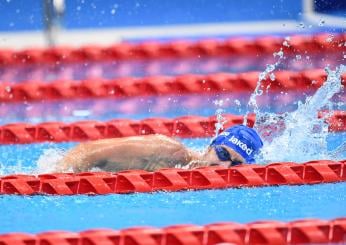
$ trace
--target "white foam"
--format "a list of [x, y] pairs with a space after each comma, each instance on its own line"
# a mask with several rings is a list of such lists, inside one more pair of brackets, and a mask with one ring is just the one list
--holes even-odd
[[58, 163], [61, 161], [65, 154], [65, 151], [61, 149], [57, 148], [49, 148], [44, 150], [42, 155], [41, 155], [37, 161], [36, 166], [36, 167], [33, 172], [36, 174], [48, 173], [55, 172], [58, 167]]

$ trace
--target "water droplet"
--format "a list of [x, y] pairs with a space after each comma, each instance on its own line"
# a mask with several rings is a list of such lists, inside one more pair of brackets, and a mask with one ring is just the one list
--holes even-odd
[[305, 28], [305, 24], [302, 22], [300, 22], [299, 25], [300, 28]]
[[[284, 54], [282, 50], [282, 48], [280, 51], [276, 52], [273, 53], [274, 58], [275, 57], [279, 57], [280, 59], [283, 58]], [[289, 48], [289, 44], [287, 42], [287, 44]]]
[[295, 58], [296, 56], [296, 60], [301, 60], [301, 55], [296, 55]]
[[276, 66], [272, 64], [268, 64], [266, 68], [266, 73], [268, 73], [274, 71], [275, 67]]
[[259, 81], [261, 81], [265, 80], [266, 74], [265, 72], [261, 72], [259, 75]]
[[271, 81], [274, 81], [275, 79], [276, 78], [274, 73], [270, 73], [270, 75], [269, 76]]
[[215, 135], [217, 136], [219, 134], [220, 130], [221, 130], [225, 127], [222, 126], [228, 121], [222, 116], [222, 114], [224, 111], [223, 109], [219, 108], [216, 111], [216, 116], [217, 122], [215, 124]]
[[330, 42], [329, 43], [333, 41], [334, 37], [333, 35], [329, 35], [326, 40], [326, 42]]
[[[283, 46], [289, 47], [290, 45], [289, 44], [290, 40], [290, 36], [289, 36], [285, 37], [285, 38], [283, 42]], [[282, 50], [281, 48], [280, 50]]]
[[320, 20], [318, 25], [320, 26], [324, 26], [325, 22], [325, 20], [321, 19]]
[[222, 99], [220, 100], [215, 100], [213, 101], [214, 105], [218, 106], [222, 106], [224, 102]]

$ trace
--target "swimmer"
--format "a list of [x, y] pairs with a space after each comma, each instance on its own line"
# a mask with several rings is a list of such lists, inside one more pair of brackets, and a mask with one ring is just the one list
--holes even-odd
[[105, 139], [81, 143], [69, 151], [59, 164], [57, 171], [64, 172], [71, 170], [75, 172], [89, 171], [94, 168], [100, 169], [103, 171], [110, 171], [114, 172], [131, 169], [141, 169], [149, 171], [154, 171], [163, 168], [172, 168], [178, 166], [189, 169], [194, 167], [219, 165], [227, 167], [245, 163], [253, 163], [255, 156], [264, 144], [255, 130], [243, 125], [238, 125], [227, 129], [213, 139], [211, 143], [204, 152], [198, 152], [187, 148], [180, 142], [172, 138], [162, 135], [150, 135]]

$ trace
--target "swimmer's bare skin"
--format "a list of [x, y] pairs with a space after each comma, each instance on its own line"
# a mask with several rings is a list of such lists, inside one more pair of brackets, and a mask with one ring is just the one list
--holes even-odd
[[[88, 171], [95, 167], [99, 168], [105, 171], [118, 171], [130, 169], [141, 169], [150, 171], [154, 171], [161, 168], [174, 167], [177, 165], [186, 166], [190, 168], [215, 164], [220, 164], [215, 152], [209, 149], [204, 153], [195, 152], [187, 148], [179, 141], [163, 135], [147, 135], [145, 136], [139, 136], [120, 138], [105, 139], [81, 143], [69, 151], [59, 164], [57, 171], [62, 172], [68, 171], [72, 168], [74, 172]], [[230, 148], [228, 148], [236, 160], [244, 161], [244, 159]], [[230, 163], [222, 162], [223, 165]]]

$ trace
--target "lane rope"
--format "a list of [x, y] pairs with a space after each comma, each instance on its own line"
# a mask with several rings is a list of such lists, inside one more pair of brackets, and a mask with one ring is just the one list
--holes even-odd
[[103, 244], [111, 244], [116, 245], [121, 244], [142, 245], [192, 245], [233, 244], [237, 245], [254, 244], [342, 244], [346, 243], [346, 218], [340, 218], [331, 220], [307, 219], [297, 220], [285, 223], [278, 221], [258, 221], [245, 224], [241, 224], [232, 222], [214, 223], [203, 226], [191, 225], [175, 225], [162, 228], [146, 227], [137, 227], [120, 230], [104, 229], [96, 229], [83, 231], [79, 233], [63, 231], [50, 231], [37, 234], [19, 233], [12, 233], [0, 235], [0, 244], [7, 245], [30, 244], [86, 244], [90, 245]]
[[[110, 78], [127, 77], [135, 75], [138, 77], [164, 75], [175, 75], [189, 74], [197, 71], [201, 74], [207, 74], [216, 73], [221, 71], [234, 72], [243, 72], [248, 71], [250, 66], [254, 70], [258, 69], [262, 70], [267, 64], [274, 64], [278, 59], [271, 54], [265, 54], [260, 56], [248, 55], [224, 57], [210, 57], [198, 59], [191, 58], [183, 59], [156, 59], [127, 61], [105, 62], [89, 62], [87, 66], [83, 63], [54, 65], [52, 64], [15, 65], [15, 66], [2, 67], [0, 74], [0, 81], [17, 82], [32, 80], [40, 81], [69, 80], [83, 80], [93, 78]], [[295, 54], [285, 55], [284, 65], [295, 68], [300, 71], [324, 66], [328, 63], [330, 67], [336, 67], [342, 62], [340, 53], [336, 52], [327, 54], [323, 56], [323, 65], [321, 62], [321, 56], [318, 54], [309, 54], [309, 62], [303, 62]]]
[[[67, 100], [98, 98], [119, 98], [154, 95], [158, 96], [163, 95], [180, 94], [209, 94], [227, 92], [253, 92], [256, 86], [260, 72], [246, 72], [237, 74], [229, 73], [224, 73], [204, 75], [189, 74], [176, 76], [158, 76], [139, 78], [132, 77], [109, 79], [103, 79], [71, 80], [59, 80], [51, 82], [39, 81], [27, 81], [19, 83], [14, 83], [2, 82], [0, 85], [0, 102], [25, 102], [69, 99]], [[268, 77], [262, 83], [261, 89], [266, 89], [270, 87], [270, 91], [315, 90], [321, 86], [327, 77], [324, 70], [317, 69], [313, 70], [306, 70], [301, 72], [289, 71], [281, 71], [275, 72], [275, 80], [273, 81]], [[342, 83], [345, 84], [346, 78], [346, 74], [342, 75]]]
[[79, 48], [65, 47], [55, 47], [44, 49], [35, 48], [19, 50], [4, 49], [0, 50], [0, 65], [46, 64], [57, 63], [55, 64], [94, 61], [122, 60], [168, 58], [186, 58], [193, 57], [197, 58], [215, 56], [234, 56], [247, 54], [258, 55], [278, 52], [282, 47], [285, 54], [300, 52], [319, 53], [341, 52], [345, 49], [344, 44], [346, 34], [333, 34], [333, 40], [330, 39], [330, 34], [322, 33], [323, 34], [303, 35], [290, 36], [289, 45], [283, 45], [285, 39], [280, 37], [265, 36], [252, 39], [246, 38], [235, 38], [223, 40], [214, 39], [195, 41], [182, 40], [167, 42], [144, 42], [139, 44], [135, 43], [121, 43], [106, 47], [95, 45], [84, 46]]
[[[98, 121], [79, 121], [71, 123], [57, 122], [46, 122], [37, 124], [19, 123], [8, 124], [0, 126], [0, 144], [25, 144], [45, 142], [76, 142], [109, 138], [114, 138], [143, 135], [156, 134], [160, 134], [173, 137], [187, 138], [206, 137], [212, 137], [215, 133], [215, 124], [217, 121], [216, 116], [207, 117], [197, 116], [184, 116], [175, 118], [149, 118], [141, 120], [117, 119], [104, 122]], [[335, 111], [331, 112], [321, 111], [318, 117], [323, 117], [327, 116], [326, 120], [329, 125], [329, 132], [342, 132], [346, 131], [346, 111]], [[243, 123], [243, 115], [238, 115], [226, 114], [222, 116], [226, 121], [224, 128]], [[249, 115], [248, 120], [248, 126], [253, 126], [255, 119], [255, 115]]]
[[248, 187], [257, 187], [287, 185], [297, 185], [342, 182], [346, 181], [346, 160], [338, 161], [320, 160], [306, 162], [302, 164], [290, 162], [273, 163], [268, 165], [243, 165], [227, 168], [219, 166], [207, 167], [203, 167], [187, 170], [172, 168], [161, 169], [154, 172], [150, 172], [142, 170], [128, 170], [115, 173], [107, 172], [60, 173], [42, 174], [37, 176], [20, 174], [4, 176], [0, 178], [0, 194], [34, 195], [38, 194], [61, 195], [94, 194], [98, 195], [136, 193], [162, 191], [172, 191], [214, 189]]

